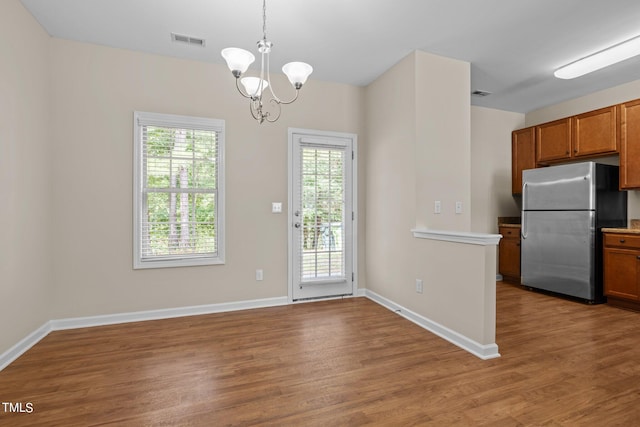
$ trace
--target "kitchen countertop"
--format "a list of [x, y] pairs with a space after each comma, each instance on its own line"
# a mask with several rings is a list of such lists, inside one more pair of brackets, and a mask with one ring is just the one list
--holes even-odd
[[628, 227], [612, 228], [603, 228], [601, 232], [614, 233], [621, 233], [640, 234], [640, 219], [630, 219]]
[[520, 217], [498, 217], [497, 220], [498, 227], [520, 227], [521, 219]]
[[640, 229], [638, 228], [602, 228], [602, 232], [605, 233], [618, 233], [635, 234], [639, 234], [640, 236]]
[[[504, 224], [499, 224], [499, 227], [516, 228], [521, 228], [521, 224], [507, 223], [502, 223]], [[640, 233], [640, 230], [638, 230], [639, 231]]]

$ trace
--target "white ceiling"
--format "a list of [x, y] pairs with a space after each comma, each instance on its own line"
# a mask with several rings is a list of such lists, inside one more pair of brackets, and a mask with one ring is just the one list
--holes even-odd
[[[311, 79], [366, 86], [414, 49], [471, 62], [471, 89], [492, 92], [488, 97], [471, 97], [471, 104], [518, 112], [526, 112], [640, 78], [640, 57], [573, 80], [559, 80], [552, 76], [556, 68], [612, 45], [640, 34], [640, 0], [267, 0], [267, 36], [274, 44], [271, 62], [273, 71], [292, 60], [308, 62], [315, 67]], [[256, 53], [255, 44], [262, 36], [262, 0], [20, 0], [51, 36], [207, 62], [224, 63], [219, 50], [230, 46], [241, 47]], [[206, 39], [206, 46], [202, 48], [171, 42], [170, 32]]]

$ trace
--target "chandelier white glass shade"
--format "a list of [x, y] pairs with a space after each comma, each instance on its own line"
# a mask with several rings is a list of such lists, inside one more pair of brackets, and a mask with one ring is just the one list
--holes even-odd
[[239, 75], [246, 72], [251, 63], [255, 62], [255, 56], [251, 53], [245, 50], [237, 48], [227, 48], [220, 51], [223, 57], [227, 63], [228, 67], [233, 71], [235, 77], [235, 72], [238, 72]]
[[635, 56], [640, 55], [640, 36], [639, 36], [613, 46], [591, 55], [560, 68], [554, 72], [555, 77], [563, 79], [572, 79], [606, 67], [625, 60]]
[[269, 86], [268, 82], [257, 77], [245, 77], [240, 80], [245, 89], [246, 93], [253, 97], [259, 97], [262, 95], [262, 91]]
[[[308, 77], [312, 73], [313, 69], [310, 65], [302, 62], [291, 62], [284, 65], [282, 69], [295, 90], [295, 95], [287, 101], [283, 101], [274, 93], [270, 78], [269, 65], [269, 56], [273, 44], [266, 39], [266, 0], [263, 0], [263, 39], [257, 42], [258, 51], [261, 55], [260, 77], [241, 77], [255, 60], [255, 56], [251, 52], [238, 48], [224, 48], [221, 53], [236, 80], [236, 86], [241, 95], [250, 100], [250, 111], [253, 117], [261, 124], [265, 121], [274, 122], [280, 117], [282, 104], [292, 104], [298, 97], [299, 91], [305, 83]], [[263, 102], [263, 96], [268, 88], [271, 95], [269, 102], [273, 107], [273, 111], [267, 111]], [[243, 90], [239, 83], [242, 83]]]

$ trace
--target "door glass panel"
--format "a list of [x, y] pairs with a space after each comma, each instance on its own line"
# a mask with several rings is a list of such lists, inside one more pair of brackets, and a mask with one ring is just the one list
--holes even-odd
[[308, 146], [303, 146], [301, 150], [301, 200], [302, 232], [300, 236], [301, 258], [300, 283], [341, 279], [345, 278], [344, 224], [345, 206], [344, 176], [345, 170], [345, 149], [323, 148]]

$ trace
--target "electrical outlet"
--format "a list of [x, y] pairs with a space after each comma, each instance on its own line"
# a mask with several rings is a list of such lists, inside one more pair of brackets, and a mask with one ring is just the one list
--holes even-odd
[[434, 213], [436, 214], [440, 214], [441, 212], [441, 201], [437, 200], [434, 203]]
[[257, 269], [256, 272], [256, 281], [262, 281], [263, 279], [263, 270], [261, 269]]
[[415, 285], [416, 287], [416, 292], [422, 294], [423, 292], [423, 281], [420, 279], [416, 279]]
[[282, 203], [280, 202], [272, 202], [272, 213], [282, 213]]

